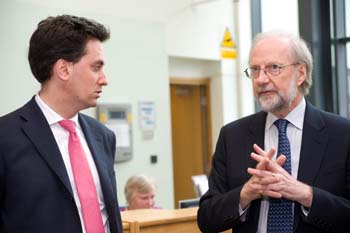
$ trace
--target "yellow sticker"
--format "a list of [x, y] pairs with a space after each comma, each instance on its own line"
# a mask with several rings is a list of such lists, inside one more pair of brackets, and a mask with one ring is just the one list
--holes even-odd
[[228, 28], [226, 28], [223, 40], [222, 39], [221, 47], [224, 48], [235, 48], [235, 45], [233, 41], [230, 33]]

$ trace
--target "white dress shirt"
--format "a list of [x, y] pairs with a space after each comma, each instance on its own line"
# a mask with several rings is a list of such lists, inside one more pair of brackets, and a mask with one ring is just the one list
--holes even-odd
[[[69, 132], [59, 125], [58, 121], [64, 120], [64, 118], [62, 117], [52, 109], [42, 100], [38, 94], [35, 96], [35, 100], [39, 106], [49, 124], [58, 146], [62, 156], [70, 182], [73, 192], [75, 202], [77, 206], [80, 218], [82, 225], [83, 233], [86, 233], [85, 228], [84, 221], [82, 215], [81, 205], [75, 183], [72, 169], [69, 156], [68, 147]], [[88, 161], [96, 188], [98, 199], [99, 204], [102, 216], [102, 219], [105, 230], [106, 233], [110, 232], [107, 214], [101, 187], [100, 181], [95, 164], [82, 130], [78, 120], [78, 115], [76, 115], [70, 119], [74, 122], [77, 133]]]

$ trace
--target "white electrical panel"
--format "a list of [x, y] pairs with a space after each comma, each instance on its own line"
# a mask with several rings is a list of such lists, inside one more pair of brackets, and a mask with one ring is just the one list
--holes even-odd
[[132, 159], [132, 125], [131, 104], [99, 104], [96, 109], [97, 109], [97, 118], [100, 122], [104, 124], [115, 133], [116, 137], [116, 151], [115, 162], [122, 162]]

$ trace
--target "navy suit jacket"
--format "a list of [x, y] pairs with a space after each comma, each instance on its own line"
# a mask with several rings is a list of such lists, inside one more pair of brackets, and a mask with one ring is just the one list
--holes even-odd
[[[0, 233], [75, 233], [82, 232], [80, 219], [74, 199], [68, 175], [60, 152], [54, 137], [45, 117], [33, 98], [21, 108], [0, 118]], [[121, 219], [117, 200], [116, 183], [114, 170], [115, 134], [97, 121], [83, 114], [79, 114], [79, 121], [92, 154], [99, 176], [104, 199], [106, 206], [111, 233], [122, 233]]]
[[[349, 120], [336, 115], [320, 111], [307, 102], [304, 122], [298, 174], [298, 180], [312, 186], [313, 192], [313, 202], [307, 217], [303, 216], [300, 204], [294, 204], [294, 232], [301, 233], [349, 232], [350, 214], [350, 125]], [[213, 158], [211, 172], [209, 176], [209, 191], [201, 197], [198, 213], [198, 225], [203, 232], [218, 232], [232, 228], [234, 233], [256, 233], [258, 224], [261, 200], [254, 200], [248, 209], [245, 221], [241, 222], [238, 211], [241, 189], [250, 176], [247, 172], [247, 167], [255, 167], [256, 163], [250, 156], [254, 142], [263, 148], [264, 144], [264, 135], [266, 116], [266, 112], [260, 112], [231, 123], [222, 128]]]

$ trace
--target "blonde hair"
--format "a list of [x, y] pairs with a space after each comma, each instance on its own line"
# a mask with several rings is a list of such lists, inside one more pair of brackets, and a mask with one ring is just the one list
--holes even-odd
[[143, 193], [148, 193], [156, 189], [155, 183], [153, 179], [144, 175], [132, 175], [127, 181], [124, 189], [124, 193], [127, 203], [130, 204], [134, 198], [136, 192]]

